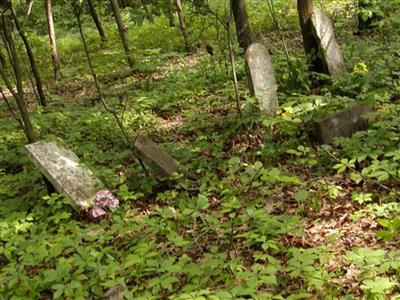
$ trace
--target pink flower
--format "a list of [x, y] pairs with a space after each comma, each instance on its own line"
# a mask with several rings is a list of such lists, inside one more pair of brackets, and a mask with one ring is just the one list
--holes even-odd
[[91, 209], [89, 213], [91, 218], [95, 220], [99, 219], [104, 216], [107, 215], [107, 212], [100, 208], [96, 206], [92, 208]]
[[119, 205], [119, 200], [115, 198], [113, 194], [108, 190], [99, 190], [93, 197], [93, 201], [98, 207], [105, 208], [117, 208]]

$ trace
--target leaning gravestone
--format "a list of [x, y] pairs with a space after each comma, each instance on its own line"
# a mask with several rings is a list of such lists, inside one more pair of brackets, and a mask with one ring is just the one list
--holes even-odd
[[323, 57], [325, 63], [330, 75], [335, 76], [345, 73], [345, 67], [343, 59], [340, 48], [334, 37], [334, 31], [333, 26], [328, 16], [320, 10], [316, 9], [313, 14], [311, 19], [312, 21], [313, 32], [315, 36], [319, 42], [319, 48]]
[[105, 209], [116, 208], [119, 203], [108, 190], [101, 190], [96, 192], [96, 188], [101, 184], [100, 180], [94, 177], [92, 172], [86, 167], [80, 164], [79, 158], [72, 152], [53, 142], [39, 141], [25, 146], [29, 156], [40, 171], [50, 182], [58, 192], [70, 198], [72, 206], [79, 211], [87, 211], [93, 219], [97, 219], [107, 214]]
[[336, 113], [323, 119], [316, 124], [316, 136], [319, 142], [324, 143], [329, 143], [336, 137], [350, 137], [353, 133], [357, 131], [366, 129], [368, 124], [367, 119], [363, 116], [364, 114], [372, 111], [372, 109], [368, 103], [360, 103], [342, 111]]
[[279, 107], [277, 93], [277, 85], [275, 77], [274, 70], [268, 50], [262, 45], [258, 43], [254, 43], [246, 50], [246, 67], [250, 91], [252, 96], [254, 96], [258, 99], [260, 110], [269, 114], [273, 114]]
[[133, 146], [136, 154], [150, 166], [158, 175], [162, 177], [166, 177], [170, 176], [174, 173], [179, 171], [179, 166], [177, 162], [173, 159], [155, 143], [151, 139], [146, 136], [139, 134], [136, 139]]

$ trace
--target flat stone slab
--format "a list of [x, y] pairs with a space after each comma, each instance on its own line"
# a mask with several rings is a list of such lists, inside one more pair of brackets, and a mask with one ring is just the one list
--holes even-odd
[[371, 106], [367, 103], [363, 102], [355, 105], [349, 108], [339, 112], [327, 117], [316, 123], [315, 128], [316, 132], [316, 136], [319, 142], [324, 143], [329, 143], [336, 137], [349, 137], [357, 131], [366, 129], [368, 125], [368, 121], [364, 116], [364, 114], [372, 111]]
[[277, 84], [274, 72], [274, 70], [269, 53], [266, 47], [258, 43], [254, 43], [246, 50], [246, 66], [247, 74], [251, 95], [257, 98], [259, 102], [259, 106], [261, 111], [272, 115], [278, 108]]
[[335, 39], [333, 26], [328, 16], [319, 9], [315, 9], [311, 19], [314, 34], [320, 43], [320, 49], [322, 53], [325, 62], [330, 75], [333, 76], [337, 76], [345, 73], [346, 71], [341, 51], [339, 46]]
[[40, 171], [50, 182], [58, 192], [70, 198], [72, 206], [79, 211], [83, 209], [88, 209], [92, 204], [91, 200], [96, 193], [96, 187], [101, 184], [100, 180], [94, 177], [92, 172], [86, 167], [80, 164], [80, 160], [72, 151], [68, 150], [54, 142], [39, 141], [25, 146], [29, 156]]
[[170, 156], [148, 137], [140, 134], [136, 139], [134, 145], [134, 149], [137, 155], [145, 161], [159, 176], [163, 177], [167, 177], [171, 176], [175, 172], [179, 172], [179, 164]]

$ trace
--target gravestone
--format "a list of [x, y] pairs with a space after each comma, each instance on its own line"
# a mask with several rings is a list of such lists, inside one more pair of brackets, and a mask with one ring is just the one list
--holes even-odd
[[88, 209], [92, 204], [90, 200], [96, 193], [95, 188], [101, 183], [99, 179], [95, 178], [90, 170], [81, 164], [79, 158], [71, 151], [66, 149], [54, 142], [39, 141], [25, 146], [29, 156], [40, 171], [50, 182], [58, 192], [70, 198], [72, 206], [79, 211]]
[[343, 59], [340, 48], [334, 37], [334, 31], [333, 26], [328, 16], [320, 10], [315, 9], [311, 19], [312, 23], [313, 33], [319, 42], [320, 55], [322, 55], [326, 66], [331, 76], [337, 76], [346, 72], [345, 67]]
[[124, 285], [118, 285], [115, 287], [108, 289], [104, 295], [104, 299], [107, 300], [123, 300], [125, 287]]
[[279, 107], [277, 93], [277, 85], [275, 77], [274, 70], [268, 50], [262, 45], [258, 43], [254, 43], [246, 50], [246, 67], [249, 86], [251, 95], [257, 98], [259, 102], [259, 106], [261, 111], [272, 115]]
[[134, 147], [135, 153], [155, 171], [158, 175], [162, 177], [166, 177], [171, 176], [175, 172], [179, 172], [179, 166], [177, 162], [173, 159], [155, 143], [151, 139], [144, 135], [139, 134], [136, 139], [134, 143]]
[[355, 105], [349, 108], [336, 113], [323, 119], [317, 123], [315, 128], [316, 132], [316, 136], [319, 142], [324, 143], [329, 143], [336, 137], [350, 137], [353, 133], [357, 131], [366, 129], [368, 125], [368, 122], [364, 115], [364, 114], [372, 111], [372, 109], [368, 103], [363, 102]]

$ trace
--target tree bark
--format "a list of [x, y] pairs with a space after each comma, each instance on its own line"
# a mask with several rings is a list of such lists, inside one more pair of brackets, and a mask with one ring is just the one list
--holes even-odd
[[128, 37], [127, 32], [127, 28], [124, 24], [122, 18], [120, 8], [117, 0], [110, 0], [112, 9], [118, 28], [121, 39], [125, 52], [128, 64], [132, 69], [133, 63], [130, 57], [130, 49]]
[[[33, 128], [26, 105], [24, 98], [23, 84], [22, 77], [22, 72], [21, 67], [15, 46], [12, 37], [10, 28], [8, 22], [6, 18], [3, 13], [2, 18], [3, 32], [1, 36], [6, 47], [9, 51], [10, 60], [15, 77], [16, 83], [17, 91], [15, 91], [11, 83], [8, 79], [5, 69], [5, 59], [0, 50], [0, 75], [12, 95], [15, 99], [21, 116], [21, 124], [26, 137], [29, 143], [34, 143], [36, 139]], [[50, 195], [56, 191], [53, 185], [43, 176], [43, 179], [47, 189], [48, 194]], [[13, 9], [12, 7], [9, 8]]]
[[45, 8], [47, 20], [48, 31], [51, 49], [51, 53], [54, 72], [55, 79], [58, 80], [61, 78], [59, 59], [57, 48], [55, 31], [52, 10], [51, 0], [45, 0]]
[[175, 0], [176, 7], [178, 16], [179, 17], [180, 29], [181, 30], [185, 45], [185, 48], [187, 52], [191, 52], [191, 48], [189, 40], [189, 36], [185, 20], [185, 15], [184, 11], [183, 4], [182, 0]]
[[106, 41], [106, 37], [101, 23], [96, 11], [93, 1], [94, 0], [87, 0], [89, 11], [95, 24], [102, 42], [104, 42]]
[[299, 18], [300, 25], [303, 39], [303, 45], [306, 55], [310, 57], [311, 70], [320, 73], [325, 73], [325, 68], [322, 59], [318, 57], [319, 43], [317, 39], [313, 33], [312, 27], [312, 23], [311, 19], [313, 14], [313, 0], [297, 0], [297, 6]]
[[247, 48], [251, 45], [253, 41], [247, 13], [244, 0], [231, 0], [230, 2], [233, 15], [235, 23], [236, 30], [239, 46], [246, 52]]
[[0, 60], [0, 74], [7, 87], [16, 100], [18, 108], [20, 112], [23, 124], [24, 124], [25, 132], [28, 141], [31, 143], [35, 141], [35, 138], [33, 128], [24, 99], [23, 83], [22, 76], [22, 72], [20, 63], [19, 58], [17, 54], [8, 21], [4, 15], [2, 17], [3, 33], [2, 35], [4, 43], [8, 45], [11, 54], [10, 61], [12, 61], [12, 69], [13, 69], [16, 81], [16, 85], [17, 91], [15, 91], [11, 83], [8, 79], [5, 69], [5, 64], [4, 66], [5, 59], [2, 57]]
[[47, 100], [43, 89], [43, 85], [41, 77], [37, 67], [36, 61], [35, 61], [33, 53], [27, 38], [26, 37], [23, 31], [19, 22], [17, 14], [15, 10], [14, 6], [11, 5], [11, 11], [13, 19], [19, 34], [24, 44], [30, 63], [32, 72], [36, 82], [36, 88], [38, 92], [39, 98], [39, 104], [44, 107], [48, 106], [47, 105]]

